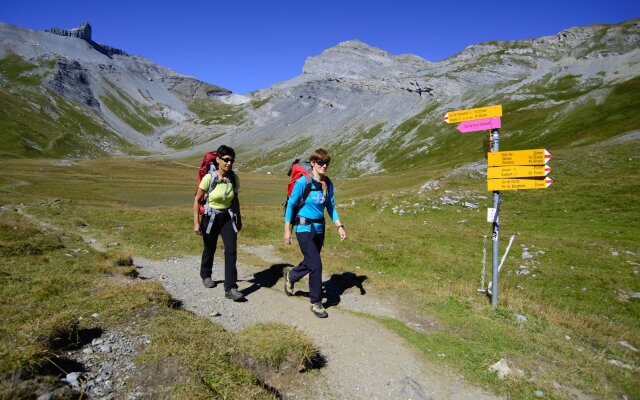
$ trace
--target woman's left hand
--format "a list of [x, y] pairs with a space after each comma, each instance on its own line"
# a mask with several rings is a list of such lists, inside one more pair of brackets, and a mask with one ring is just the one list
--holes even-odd
[[345, 240], [347, 237], [347, 235], [344, 227], [342, 226], [338, 228], [338, 232], [340, 236], [341, 240]]

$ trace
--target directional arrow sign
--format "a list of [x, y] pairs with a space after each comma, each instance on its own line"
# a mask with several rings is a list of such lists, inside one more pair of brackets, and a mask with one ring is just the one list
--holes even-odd
[[498, 117], [502, 117], [502, 105], [494, 105], [492, 106], [463, 110], [449, 112], [444, 115], [443, 120], [448, 123], [455, 123], [489, 118]]
[[488, 153], [488, 167], [497, 166], [531, 165], [545, 165], [552, 156], [546, 149], [537, 149], [533, 150], [508, 151], [496, 152], [492, 152]]
[[493, 118], [489, 118], [477, 120], [470, 121], [466, 121], [459, 124], [456, 129], [463, 133], [501, 128], [501, 117], [495, 117]]
[[496, 167], [489, 167], [487, 171], [487, 179], [499, 179], [522, 178], [544, 177], [548, 175], [551, 170], [551, 168], [544, 165], [540, 166], [518, 166]]
[[553, 180], [549, 178], [545, 178], [541, 179], [487, 179], [487, 190], [492, 191], [520, 190], [523, 189], [545, 189], [552, 184]]

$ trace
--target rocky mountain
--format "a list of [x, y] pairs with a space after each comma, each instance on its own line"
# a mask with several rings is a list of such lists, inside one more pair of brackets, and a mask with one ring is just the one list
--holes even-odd
[[[249, 167], [267, 171], [282, 171], [290, 160], [320, 146], [330, 148], [338, 161], [331, 173], [357, 175], [405, 169], [414, 166], [443, 163], [457, 164], [482, 158], [482, 141], [480, 133], [473, 139], [441, 121], [447, 111], [497, 104], [503, 104], [503, 142], [512, 149], [536, 146], [568, 147], [596, 142], [640, 128], [638, 89], [640, 85], [640, 19], [617, 24], [570, 28], [555, 35], [526, 40], [482, 43], [468, 47], [457, 55], [438, 62], [431, 62], [414, 55], [394, 55], [356, 40], [347, 41], [307, 59], [301, 75], [243, 97], [177, 73], [145, 59], [92, 42], [85, 27], [62, 34], [29, 31], [1, 24], [0, 71], [3, 96], [9, 95], [18, 112], [46, 118], [61, 108], [52, 106], [51, 97], [89, 118], [101, 127], [101, 153], [134, 152], [134, 147], [185, 156], [226, 143], [236, 147]], [[40, 143], [14, 126], [23, 126], [13, 121], [12, 132], [27, 150], [30, 142]], [[24, 91], [17, 88], [30, 84], [43, 101], [22, 102]], [[83, 153], [59, 151], [59, 156], [91, 156], [94, 150]], [[91, 130], [81, 126], [74, 137], [85, 137]], [[7, 113], [0, 118], [0, 126], [7, 126]], [[23, 63], [19, 72], [10, 72], [16, 63]]]
[[79, 28], [68, 30], [53, 28], [45, 32], [28, 30], [0, 23], [0, 84], [3, 106], [0, 112], [0, 139], [5, 144], [0, 151], [1, 155], [7, 157], [39, 156], [52, 157], [81, 157], [138, 153], [148, 151], [168, 151], [163, 142], [164, 132], [197, 115], [189, 109], [194, 102], [220, 104], [219, 97], [231, 94], [228, 90], [192, 78], [158, 65], [143, 57], [129, 54], [121, 50], [94, 42], [90, 25], [85, 23]]
[[[249, 115], [247, 123], [226, 140], [244, 148], [262, 149], [266, 157], [255, 156], [255, 165], [262, 165], [304, 153], [316, 146], [328, 146], [341, 159], [340, 172], [349, 175], [395, 170], [428, 163], [473, 161], [482, 157], [481, 140], [469, 139], [440, 120], [447, 111], [503, 103], [503, 137], [510, 148], [525, 148], [533, 146], [567, 146], [600, 140], [640, 128], [640, 119], [635, 111], [640, 105], [640, 98], [629, 94], [639, 87], [640, 23], [634, 20], [619, 24], [572, 28], [552, 36], [520, 41], [483, 43], [471, 46], [451, 58], [438, 62], [430, 62], [413, 55], [393, 55], [358, 41], [347, 41], [306, 60], [302, 75], [253, 94], [254, 101], [267, 102]], [[610, 113], [618, 113], [622, 123], [607, 120]], [[283, 163], [263, 168], [282, 169]]]

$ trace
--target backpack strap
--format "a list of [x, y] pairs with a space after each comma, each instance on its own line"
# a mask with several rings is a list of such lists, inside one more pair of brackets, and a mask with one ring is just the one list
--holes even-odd
[[296, 226], [298, 212], [302, 209], [312, 189], [313, 183], [313, 178], [309, 175], [302, 175], [306, 180], [302, 195], [298, 202], [294, 205], [293, 210], [291, 217], [291, 223]]
[[238, 192], [238, 187], [236, 183], [236, 175], [233, 171], [229, 171], [229, 175], [228, 178], [231, 183], [235, 194], [239, 193]]
[[305, 188], [304, 188], [302, 196], [299, 203], [303, 206], [312, 189], [313, 183], [313, 179], [311, 175], [304, 175], [304, 176], [306, 180]]
[[213, 190], [214, 190], [217, 185], [219, 180], [217, 174], [214, 170], [209, 172], [210, 177], [211, 175], [211, 180], [207, 191], [204, 195], [204, 214], [207, 215], [211, 215], [212, 211], [211, 206], [210, 208], [208, 198], [210, 194]]

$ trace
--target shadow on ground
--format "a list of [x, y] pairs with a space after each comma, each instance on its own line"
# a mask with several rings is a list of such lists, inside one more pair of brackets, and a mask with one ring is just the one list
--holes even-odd
[[[364, 275], [357, 275], [351, 272], [345, 272], [340, 274], [334, 274], [327, 280], [323, 282], [323, 298], [326, 298], [325, 307], [330, 307], [338, 305], [341, 300], [341, 296], [348, 290], [354, 287], [358, 288], [362, 296], [367, 293], [362, 283], [368, 278]], [[250, 295], [263, 287], [270, 288], [274, 286], [280, 281], [284, 274], [285, 269], [293, 267], [291, 264], [273, 264], [268, 268], [254, 274], [252, 279], [248, 280], [252, 285], [240, 291], [246, 296]], [[294, 296], [309, 297], [309, 291], [296, 290]]]
[[364, 275], [357, 275], [351, 272], [345, 272], [341, 274], [333, 274], [328, 281], [323, 282], [323, 295], [326, 299], [324, 306], [328, 308], [339, 304], [342, 296], [346, 291], [354, 287], [358, 288], [361, 296], [367, 293], [362, 283], [368, 278]]
[[240, 291], [246, 296], [247, 296], [255, 292], [261, 288], [264, 287], [270, 288], [276, 285], [281, 278], [282, 278], [284, 269], [293, 266], [290, 264], [273, 264], [268, 268], [264, 270], [258, 272], [254, 274], [252, 279], [248, 280], [252, 285]]

